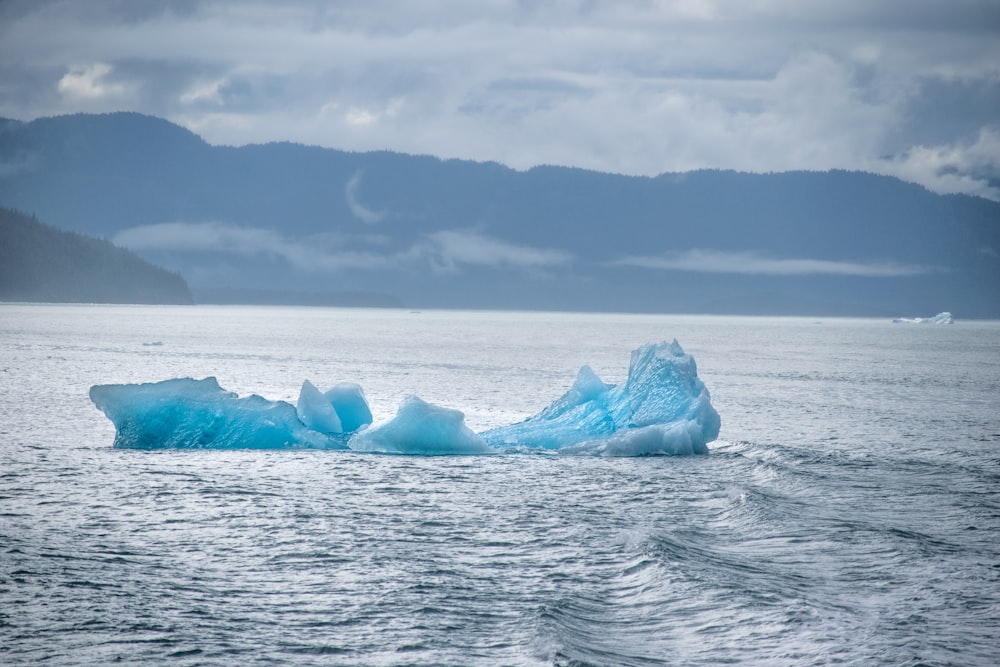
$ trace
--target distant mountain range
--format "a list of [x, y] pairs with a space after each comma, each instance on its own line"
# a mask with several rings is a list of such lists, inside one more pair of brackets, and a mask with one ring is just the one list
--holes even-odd
[[940, 195], [891, 177], [845, 171], [754, 174], [707, 170], [647, 178], [554, 167], [517, 171], [498, 165], [383, 152], [357, 153], [284, 143], [231, 147], [208, 145], [194, 134], [165, 120], [129, 113], [0, 121], [0, 204], [27, 211], [60, 228], [104, 237], [186, 277], [199, 301], [276, 301], [474, 308], [505, 308], [702, 313], [915, 316], [949, 310], [957, 317], [1000, 317], [1000, 203], [962, 195]]
[[189, 287], [179, 275], [154, 266], [127, 250], [115, 246], [109, 242], [54, 228], [16, 211], [0, 208], [0, 301], [174, 304], [189, 304], [193, 302]]

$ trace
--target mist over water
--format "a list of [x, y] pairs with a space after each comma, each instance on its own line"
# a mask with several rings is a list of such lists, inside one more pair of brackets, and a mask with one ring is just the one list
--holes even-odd
[[[871, 664], [990, 665], [1000, 650], [1000, 448], [1000, 323], [963, 321], [940, 327], [894, 325], [886, 321], [317, 309], [2, 305], [0, 323], [0, 663], [459, 665]], [[565, 391], [585, 362], [609, 383], [623, 381], [632, 348], [675, 336], [692, 356], [722, 418], [722, 433], [707, 457], [608, 459], [548, 456], [406, 457], [315, 451], [135, 451], [111, 449], [115, 429], [86, 397], [90, 385], [213, 375], [228, 389], [294, 402], [303, 377], [321, 385], [355, 381], [364, 387], [377, 422], [389, 418], [407, 393], [462, 411], [475, 431], [522, 420]]]

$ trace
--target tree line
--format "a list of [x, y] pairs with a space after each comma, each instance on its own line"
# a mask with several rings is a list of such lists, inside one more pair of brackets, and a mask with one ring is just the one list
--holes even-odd
[[38, 221], [35, 215], [0, 207], [0, 301], [187, 304], [193, 303], [191, 292], [185, 280], [179, 275], [145, 261], [130, 251], [116, 246], [108, 241], [58, 229]]

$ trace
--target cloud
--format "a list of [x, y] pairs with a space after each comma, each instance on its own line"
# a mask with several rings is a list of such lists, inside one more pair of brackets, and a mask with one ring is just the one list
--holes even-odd
[[107, 80], [108, 75], [112, 72], [113, 68], [109, 65], [104, 63], [96, 63], [83, 66], [77, 65], [70, 67], [69, 71], [60, 79], [57, 85], [58, 91], [66, 96], [80, 100], [89, 101], [116, 98], [121, 96], [126, 90], [124, 85]]
[[983, 127], [974, 139], [933, 146], [914, 146], [900, 155], [886, 160], [878, 166], [880, 170], [920, 184], [938, 193], [966, 193], [1000, 201], [1000, 188], [996, 184], [1000, 175], [1000, 126]]
[[362, 236], [345, 237], [333, 236], [290, 239], [271, 229], [246, 227], [224, 222], [170, 222], [134, 227], [120, 231], [112, 239], [115, 244], [138, 251], [205, 252], [220, 253], [250, 258], [263, 257], [279, 258], [297, 269], [308, 272], [327, 273], [355, 270], [419, 270], [429, 268], [438, 273], [460, 272], [463, 265], [469, 266], [536, 270], [561, 266], [573, 261], [568, 252], [515, 245], [478, 232], [466, 230], [449, 230], [436, 232], [422, 237], [407, 247], [379, 252], [351, 249], [352, 245], [382, 245], [385, 239]]
[[655, 256], [632, 256], [613, 261], [611, 265], [657, 270], [756, 275], [790, 276], [817, 275], [832, 275], [883, 278], [910, 276], [930, 272], [929, 268], [892, 262], [860, 262], [840, 261], [806, 258], [773, 258], [749, 252], [730, 252], [694, 249], [685, 252]]
[[[0, 115], [22, 119], [75, 111], [137, 110], [180, 122], [213, 143], [235, 145], [287, 140], [351, 150], [382, 150], [496, 161], [518, 168], [554, 163], [644, 176], [703, 167], [764, 171], [796, 169], [873, 169], [916, 179], [934, 189], [993, 194], [983, 183], [999, 173], [994, 161], [973, 165], [964, 157], [954, 160], [949, 151], [975, 152], [976, 136], [996, 130], [996, 100], [1000, 98], [1000, 11], [994, 1], [882, 0], [727, 2], [719, 0], [625, 0], [615, 3], [429, 0], [393, 5], [347, 0], [338, 3], [193, 0], [153, 3], [38, 1], [0, 3]], [[981, 104], [946, 104], [950, 96], [931, 94], [941, 82], [961, 82]], [[944, 172], [929, 167], [935, 161], [949, 161]]]
[[374, 253], [353, 251], [331, 248], [329, 242], [317, 243], [324, 239], [289, 239], [270, 229], [247, 227], [221, 222], [171, 222], [133, 227], [120, 231], [111, 239], [115, 244], [135, 250], [195, 252], [214, 252], [250, 257], [278, 257], [298, 269], [313, 272], [332, 272], [356, 269], [375, 269], [390, 268], [394, 265], [392, 257]]
[[284, 241], [279, 235], [271, 230], [256, 228], [244, 228], [226, 223], [214, 222], [199, 223], [172, 222], [132, 227], [119, 232], [111, 239], [116, 244], [137, 250], [222, 251], [245, 255], [255, 255], [273, 252], [280, 254]]
[[565, 265], [571, 262], [574, 256], [564, 250], [535, 248], [513, 244], [472, 230], [446, 230], [433, 233], [427, 237], [431, 245], [434, 265], [438, 270], [453, 271], [460, 265], [487, 267], [510, 267], [536, 269], [551, 268]]
[[222, 105], [224, 100], [220, 90], [227, 83], [226, 79], [218, 79], [213, 81], [200, 81], [196, 82], [187, 90], [180, 95], [180, 102], [185, 105], [201, 104]]
[[358, 194], [362, 180], [362, 172], [358, 169], [348, 181], [345, 187], [345, 195], [348, 206], [353, 215], [358, 219], [365, 223], [372, 224], [379, 222], [385, 217], [385, 213], [373, 210], [366, 207], [359, 201]]

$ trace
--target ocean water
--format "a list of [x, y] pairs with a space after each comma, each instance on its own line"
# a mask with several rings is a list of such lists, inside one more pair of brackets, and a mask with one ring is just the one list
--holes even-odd
[[[0, 664], [362, 665], [996, 665], [1000, 655], [1000, 323], [960, 321], [950, 326], [904, 325], [868, 320], [269, 308], [24, 305], [0, 305]], [[609, 459], [530, 455], [482, 457], [400, 457], [317, 451], [133, 451], [112, 449], [114, 428], [86, 397], [90, 385], [215, 375], [226, 389], [294, 402], [305, 377], [321, 388], [346, 380], [364, 386], [377, 420], [389, 418], [406, 394], [462, 410], [474, 430], [511, 423], [536, 412], [567, 389], [585, 362], [609, 382], [623, 381], [634, 346], [676, 337], [696, 361], [722, 420], [721, 437], [703, 457]]]

